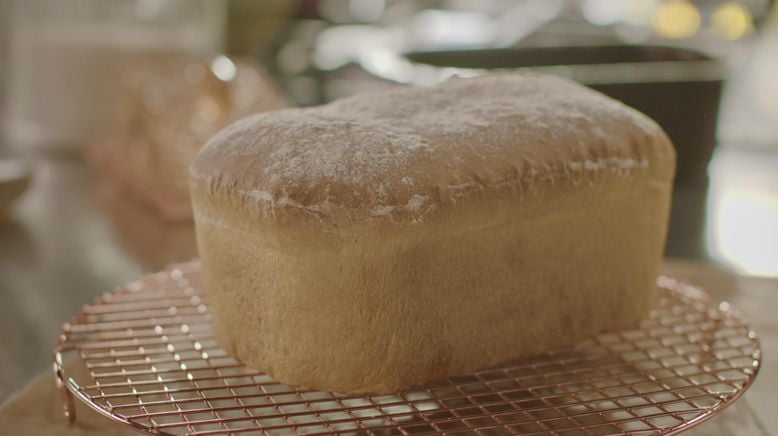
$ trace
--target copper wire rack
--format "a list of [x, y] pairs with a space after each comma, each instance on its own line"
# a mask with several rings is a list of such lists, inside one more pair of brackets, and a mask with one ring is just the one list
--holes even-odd
[[[366, 397], [295, 388], [281, 384], [268, 375], [246, 367], [227, 355], [212, 338], [207, 299], [200, 292], [200, 264], [192, 261], [140, 279], [96, 299], [64, 326], [54, 353], [54, 369], [69, 420], [75, 420], [74, 397], [114, 421], [154, 434], [183, 434], [200, 435], [251, 432], [260, 434], [325, 433], [392, 434], [443, 433], [458, 434], [618, 434], [623, 433], [674, 434], [711, 417], [738, 398], [755, 379], [760, 363], [760, 348], [756, 335], [727, 302], [712, 308], [705, 292], [663, 276], [658, 281], [661, 296], [650, 317], [637, 329], [598, 335], [569, 348], [554, 350], [482, 371], [456, 376], [422, 388], [390, 395]], [[72, 364], [85, 368], [81, 377], [66, 372]]]

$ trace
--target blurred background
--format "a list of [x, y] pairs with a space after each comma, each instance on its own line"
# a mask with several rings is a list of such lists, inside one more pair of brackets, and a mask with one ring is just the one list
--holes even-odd
[[431, 85], [453, 75], [470, 76], [497, 71], [532, 70], [565, 76], [606, 93], [650, 115], [664, 127], [677, 145], [679, 161], [667, 255], [716, 264], [744, 275], [778, 277], [778, 8], [771, 0], [510, 0], [308, 0], [304, 1], [200, 0], [0, 0], [0, 332], [0, 401], [46, 367], [59, 327], [85, 302], [143, 273], [196, 256], [186, 176], [189, 162], [206, 140], [220, 128], [247, 114], [293, 106], [316, 105], [360, 92], [395, 86]]

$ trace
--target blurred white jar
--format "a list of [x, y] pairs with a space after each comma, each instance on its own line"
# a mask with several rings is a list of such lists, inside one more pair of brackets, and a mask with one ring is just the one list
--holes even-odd
[[10, 0], [10, 47], [5, 66], [7, 77], [7, 104], [4, 124], [8, 144], [26, 151], [33, 149], [75, 149], [90, 142], [110, 112], [117, 93], [115, 78], [124, 61], [132, 54], [155, 52], [173, 52], [193, 54], [213, 54], [221, 51], [226, 10], [225, 2], [204, 0]]

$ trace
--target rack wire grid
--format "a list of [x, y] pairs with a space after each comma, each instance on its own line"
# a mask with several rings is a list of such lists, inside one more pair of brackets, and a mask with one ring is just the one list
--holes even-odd
[[[649, 317], [638, 329], [598, 335], [569, 348], [552, 350], [537, 356], [512, 361], [502, 366], [453, 377], [421, 388], [396, 394], [366, 397], [289, 387], [274, 380], [270, 375], [245, 367], [225, 353], [212, 337], [207, 300], [200, 292], [200, 264], [195, 261], [150, 275], [101, 296], [65, 325], [54, 352], [54, 369], [68, 418], [74, 420], [74, 397], [110, 419], [148, 433], [201, 435], [252, 432], [263, 434], [311, 433], [408, 434], [439, 432], [453, 434], [618, 434], [622, 433], [675, 434], [711, 417], [742, 395], [755, 378], [760, 364], [760, 348], [756, 335], [727, 302], [712, 308], [705, 292], [666, 277], [659, 278], [660, 299]], [[62, 363], [70, 358], [86, 369], [81, 379], [66, 373]]]

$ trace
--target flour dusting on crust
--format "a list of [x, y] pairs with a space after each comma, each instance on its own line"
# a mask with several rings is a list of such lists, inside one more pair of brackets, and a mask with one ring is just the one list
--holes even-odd
[[387, 91], [363, 94], [315, 108], [290, 109], [254, 115], [231, 125], [215, 136], [197, 157], [191, 172], [194, 183], [204, 185], [215, 194], [240, 196], [242, 203], [258, 209], [260, 215], [273, 216], [281, 208], [294, 208], [323, 220], [338, 214], [356, 217], [419, 219], [444, 204], [461, 201], [482, 191], [511, 189], [517, 192], [531, 191], [538, 184], [556, 184], [582, 177], [591, 178], [610, 171], [626, 176], [650, 170], [652, 161], [674, 159], [672, 147], [661, 129], [647, 117], [603, 95], [563, 79], [533, 74], [512, 74], [449, 80], [433, 88], [396, 88]]

